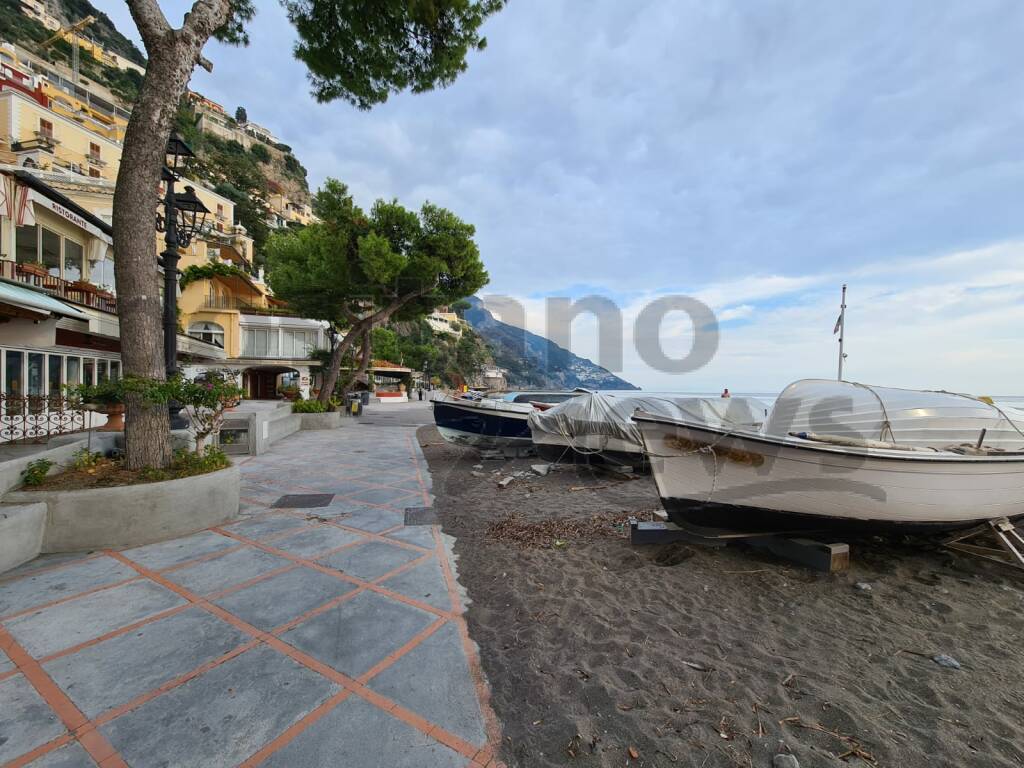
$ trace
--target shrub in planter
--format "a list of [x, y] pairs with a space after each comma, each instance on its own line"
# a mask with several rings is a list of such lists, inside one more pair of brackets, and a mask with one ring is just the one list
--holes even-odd
[[323, 413], [327, 411], [326, 405], [318, 400], [300, 400], [292, 403], [292, 413]]
[[124, 427], [123, 418], [125, 411], [123, 382], [119, 381], [107, 380], [94, 385], [89, 384], [75, 385], [70, 385], [66, 387], [68, 398], [74, 403], [93, 405], [98, 410], [108, 416], [107, 422], [99, 431], [122, 431]]

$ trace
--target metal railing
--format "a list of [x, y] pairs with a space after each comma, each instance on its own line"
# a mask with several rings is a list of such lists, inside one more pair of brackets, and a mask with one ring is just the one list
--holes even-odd
[[80, 408], [80, 404], [68, 400], [61, 395], [32, 395], [22, 396], [0, 393], [0, 443], [44, 443], [52, 437], [82, 431], [87, 428], [87, 412]]
[[0, 263], [0, 278], [17, 282], [41, 289], [53, 297], [112, 314], [117, 313], [116, 297], [100, 288], [86, 281], [69, 281], [51, 274], [38, 275], [33, 266], [2, 259]]

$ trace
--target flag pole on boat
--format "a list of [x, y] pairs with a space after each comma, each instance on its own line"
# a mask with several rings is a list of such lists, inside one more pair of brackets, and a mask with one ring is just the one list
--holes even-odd
[[847, 285], [843, 283], [840, 313], [835, 326], [833, 333], [840, 335], [838, 340], [839, 346], [838, 377], [839, 382], [843, 380], [843, 369], [844, 361], [847, 356], [844, 351], [845, 321], [846, 299]]

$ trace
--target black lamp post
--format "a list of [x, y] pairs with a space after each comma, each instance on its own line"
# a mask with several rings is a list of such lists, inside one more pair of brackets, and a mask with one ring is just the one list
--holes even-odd
[[[186, 186], [184, 194], [175, 192], [175, 182], [180, 180], [186, 158], [194, 157], [192, 150], [177, 136], [173, 134], [169, 139], [166, 152], [168, 161], [163, 169], [162, 178], [166, 186], [163, 203], [163, 213], [157, 217], [157, 230], [164, 232], [165, 248], [159, 259], [164, 271], [164, 346], [166, 374], [169, 379], [177, 374], [177, 293], [179, 249], [188, 246], [196, 234], [202, 231], [208, 210], [195, 194], [194, 187]], [[180, 416], [181, 405], [171, 402], [171, 429], [187, 428], [188, 422]]]

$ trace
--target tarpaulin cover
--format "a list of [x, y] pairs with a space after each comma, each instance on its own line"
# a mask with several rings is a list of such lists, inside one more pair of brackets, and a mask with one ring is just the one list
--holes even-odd
[[584, 436], [601, 436], [618, 439], [635, 445], [639, 451], [643, 447], [639, 431], [631, 417], [637, 409], [671, 418], [728, 426], [735, 425], [754, 432], [764, 420], [767, 408], [765, 403], [755, 398], [738, 397], [726, 398], [627, 396], [597, 392], [580, 395], [545, 411], [535, 411], [527, 417], [535, 442], [545, 434], [557, 437], [571, 445]]
[[1024, 421], [1015, 409], [1001, 408], [973, 397], [954, 393], [888, 388], [831, 380], [808, 379], [794, 382], [781, 393], [762, 429], [764, 434], [779, 437], [804, 432], [858, 439], [886, 441], [916, 447], [940, 448], [977, 442], [985, 429], [984, 443], [986, 447], [1020, 451], [1024, 446]]

